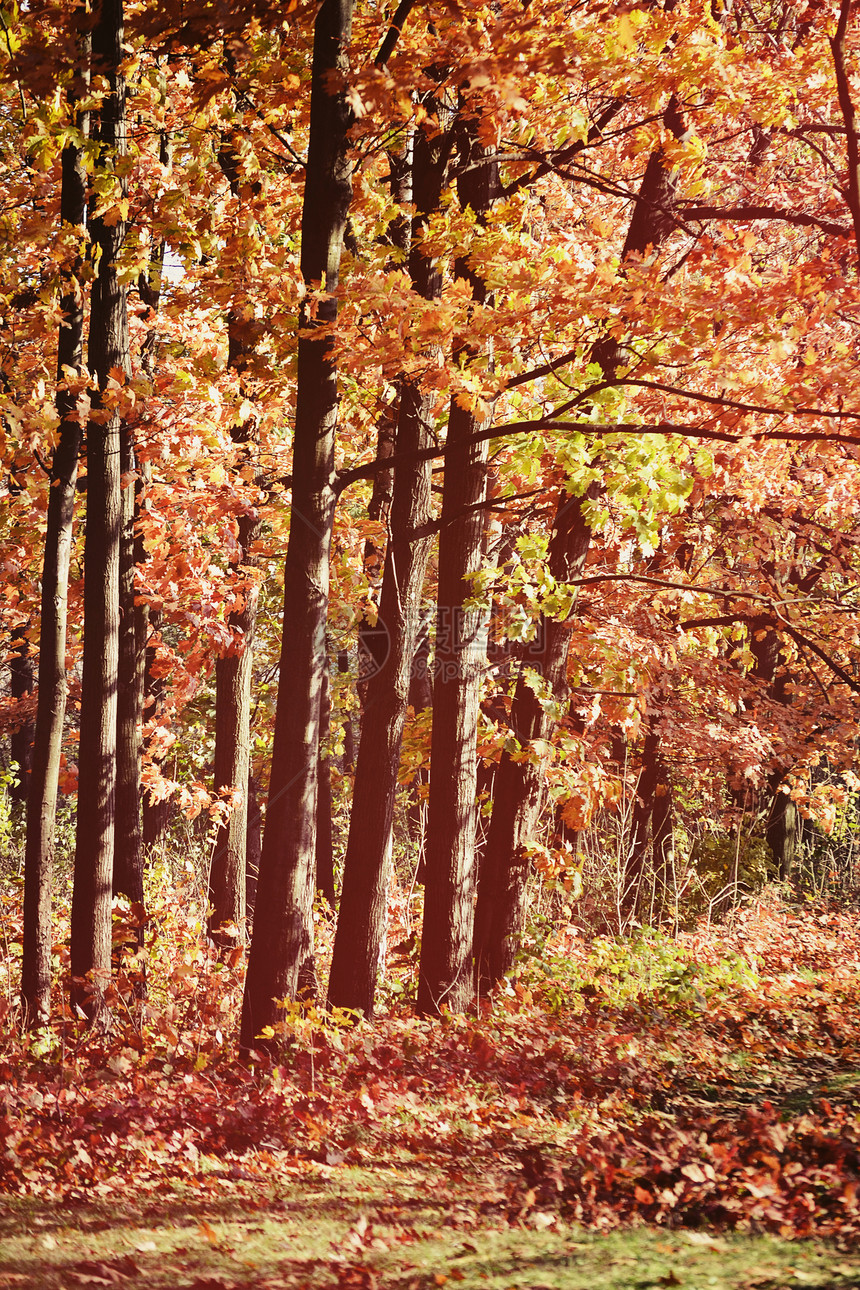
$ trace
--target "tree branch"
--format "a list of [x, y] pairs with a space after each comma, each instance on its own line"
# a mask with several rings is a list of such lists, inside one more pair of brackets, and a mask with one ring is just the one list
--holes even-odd
[[627, 386], [649, 389], [712, 405], [748, 413], [757, 413], [766, 415], [816, 417], [830, 419], [860, 421], [860, 412], [850, 412], [800, 406], [792, 408], [779, 408], [733, 400], [722, 395], [710, 395], [660, 382], [631, 377], [619, 377], [607, 380], [590, 387], [556, 411], [555, 417], [586, 400], [592, 400], [595, 395], [606, 389]]
[[[579, 433], [597, 439], [610, 434], [649, 435], [669, 435], [735, 444], [760, 443], [774, 441], [797, 442], [822, 442], [860, 446], [860, 435], [830, 434], [811, 432], [772, 431], [735, 435], [698, 426], [664, 422], [651, 426], [638, 423], [597, 424], [587, 421], [568, 421], [549, 419], [539, 419], [499, 425], [478, 433], [468, 440], [469, 444], [502, 438], [512, 434], [540, 432], [551, 430]], [[415, 453], [397, 453], [381, 461], [376, 459], [363, 465], [339, 472], [333, 485], [338, 495], [357, 480], [373, 478], [380, 470], [389, 469], [409, 462], [445, 457], [446, 445], [435, 445]]]
[[786, 623], [780, 621], [775, 625], [777, 630], [783, 631], [800, 645], [808, 649], [824, 662], [829, 669], [855, 693], [860, 693], [860, 683], [852, 677], [823, 650], [805, 635]]
[[416, 0], [401, 0], [393, 16], [387, 33], [374, 60], [376, 67], [384, 67], [392, 53], [399, 38], [406, 20]]
[[844, 193], [852, 216], [855, 240], [855, 248], [860, 268], [860, 144], [858, 140], [858, 123], [856, 110], [852, 101], [845, 61], [845, 44], [851, 0], [841, 0], [839, 17], [835, 34], [830, 40], [837, 85], [838, 100], [846, 129], [848, 173], [848, 185]]
[[851, 236], [851, 228], [843, 224], [821, 219], [813, 215], [765, 205], [745, 205], [734, 207], [724, 207], [704, 205], [680, 205], [680, 209], [686, 220], [723, 220], [730, 221], [773, 220], [800, 226], [817, 228], [827, 233], [847, 237]]
[[624, 99], [616, 98], [610, 102], [589, 130], [585, 140], [577, 140], [566, 148], [544, 156], [539, 160], [537, 156], [533, 159], [538, 162], [535, 170], [519, 177], [503, 188], [500, 197], [506, 199], [551, 171], [573, 159], [577, 154], [598, 140], [607, 126], [619, 112], [624, 103]]

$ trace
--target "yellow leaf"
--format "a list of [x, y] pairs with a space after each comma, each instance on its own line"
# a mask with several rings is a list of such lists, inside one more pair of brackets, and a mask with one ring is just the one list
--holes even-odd
[[618, 42], [622, 50], [626, 53], [632, 52], [635, 49], [637, 41], [634, 26], [629, 15], [625, 14], [619, 18], [617, 30], [617, 34]]

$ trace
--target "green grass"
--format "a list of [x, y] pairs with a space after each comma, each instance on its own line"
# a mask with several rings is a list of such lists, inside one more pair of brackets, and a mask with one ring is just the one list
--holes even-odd
[[8, 1198], [0, 1218], [0, 1286], [62, 1290], [68, 1287], [123, 1285], [128, 1290], [233, 1287], [352, 1287], [417, 1290], [444, 1285], [477, 1290], [639, 1290], [667, 1285], [695, 1290], [779, 1290], [784, 1287], [830, 1290], [860, 1287], [860, 1254], [818, 1242], [790, 1242], [754, 1234], [716, 1235], [638, 1227], [602, 1234], [578, 1230], [547, 1214], [531, 1213], [525, 1222], [509, 1224], [475, 1202], [467, 1178], [452, 1190], [450, 1177], [430, 1167], [301, 1166], [301, 1175], [278, 1171], [262, 1180], [203, 1174], [198, 1188], [185, 1184], [147, 1194], [130, 1194], [120, 1206], [114, 1200], [62, 1206], [31, 1198]]

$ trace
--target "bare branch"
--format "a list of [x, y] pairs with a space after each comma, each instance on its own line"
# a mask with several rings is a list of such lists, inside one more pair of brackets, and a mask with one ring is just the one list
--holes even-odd
[[813, 227], [837, 236], [850, 237], [852, 230], [848, 225], [822, 219], [813, 215], [765, 205], [745, 205], [734, 207], [724, 207], [704, 205], [681, 205], [680, 209], [687, 220], [705, 220], [744, 221], [760, 220], [777, 221], [804, 227]]
[[376, 67], [384, 67], [392, 53], [401, 33], [406, 20], [414, 5], [415, 0], [401, 0], [393, 16], [387, 33], [374, 60]]

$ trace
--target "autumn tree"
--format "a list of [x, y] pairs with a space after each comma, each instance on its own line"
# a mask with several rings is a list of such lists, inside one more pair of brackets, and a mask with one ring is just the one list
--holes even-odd
[[99, 172], [102, 183], [90, 221], [90, 235], [97, 260], [92, 292], [87, 362], [97, 381], [87, 428], [87, 497], [85, 558], [84, 639], [78, 802], [71, 950], [72, 1000], [93, 1021], [104, 1012], [103, 995], [111, 964], [111, 902], [114, 848], [119, 627], [119, 561], [122, 517], [121, 458], [122, 387], [130, 373], [126, 286], [120, 276], [118, 262], [126, 231], [126, 192], [121, 163], [126, 151], [125, 86], [123, 71], [123, 0], [102, 0], [91, 37], [94, 75], [101, 78], [102, 98], [94, 117], [93, 136], [99, 146]]
[[345, 77], [353, 8], [352, 0], [324, 0], [316, 19], [311, 84], [311, 118], [303, 204], [301, 270], [308, 292], [300, 314], [290, 536], [284, 571], [284, 622], [272, 765], [252, 943], [243, 1006], [241, 1045], [248, 1050], [278, 1021], [277, 1001], [314, 987], [312, 916], [320, 703], [323, 669], [327, 666], [325, 640], [329, 579], [329, 556], [334, 507], [334, 451], [337, 420], [337, 372], [326, 331], [336, 319], [339, 269], [351, 192], [348, 137], [351, 115], [345, 91], [332, 85], [332, 77]]
[[44, 1023], [50, 1014], [52, 940], [51, 931], [51, 906], [56, 807], [67, 693], [66, 654], [68, 581], [81, 428], [75, 383], [83, 362], [84, 308], [81, 275], [86, 204], [86, 180], [83, 154], [89, 115], [77, 106], [88, 89], [90, 40], [79, 11], [75, 17], [82, 27], [72, 33], [77, 63], [70, 71], [71, 83], [66, 96], [70, 113], [81, 137], [69, 142], [62, 152], [61, 227], [68, 241], [64, 288], [58, 304], [64, 319], [58, 333], [57, 366], [59, 437], [52, 461], [42, 578], [38, 674], [38, 699], [32, 768], [29, 781], [25, 857], [24, 941], [22, 969], [22, 1002], [25, 1017], [33, 1024]]

